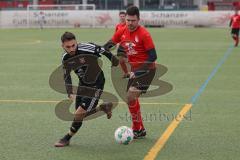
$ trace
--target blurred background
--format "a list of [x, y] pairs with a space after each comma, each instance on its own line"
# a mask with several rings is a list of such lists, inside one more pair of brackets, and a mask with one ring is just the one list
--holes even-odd
[[77, 28], [81, 27], [94, 28], [113, 28], [119, 21], [118, 12], [124, 10], [131, 5], [139, 6], [141, 12], [140, 16], [141, 24], [147, 27], [220, 27], [224, 27], [228, 26], [230, 17], [233, 13], [233, 10], [240, 8], [240, 1], [232, 0], [0, 0], [0, 28]]
[[105, 10], [109, 10], [107, 9], [114, 10], [112, 9], [120, 10], [124, 9], [128, 6], [133, 4], [140, 7], [141, 10], [230, 10], [234, 8], [232, 7], [238, 7], [240, 6], [240, 2], [235, 0], [1, 0], [0, 3], [0, 8], [1, 10], [12, 9], [16, 10], [25, 9], [27, 8], [27, 5], [42, 5], [65, 4], [94, 4], [96, 5], [96, 9]]

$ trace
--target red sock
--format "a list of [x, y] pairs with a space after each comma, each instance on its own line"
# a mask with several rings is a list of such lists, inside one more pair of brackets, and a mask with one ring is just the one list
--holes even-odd
[[129, 110], [131, 114], [132, 120], [132, 128], [133, 130], [137, 130], [144, 129], [143, 122], [142, 123], [142, 118], [140, 109], [140, 105], [138, 99], [135, 100], [131, 102], [130, 101]]
[[121, 68], [126, 75], [128, 72], [126, 64], [124, 61], [120, 61], [120, 64]]

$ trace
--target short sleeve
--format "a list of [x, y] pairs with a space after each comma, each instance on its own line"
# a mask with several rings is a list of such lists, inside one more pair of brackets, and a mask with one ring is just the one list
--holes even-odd
[[149, 32], [147, 32], [144, 34], [143, 43], [145, 50], [147, 50], [147, 51], [151, 49], [155, 48], [155, 46], [153, 42], [152, 38]]
[[114, 34], [111, 39], [112, 42], [116, 44], [120, 42], [121, 41], [121, 37], [124, 32], [125, 28], [121, 29], [118, 29]]

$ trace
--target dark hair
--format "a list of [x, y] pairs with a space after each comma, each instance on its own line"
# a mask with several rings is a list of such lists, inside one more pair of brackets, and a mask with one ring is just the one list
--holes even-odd
[[140, 17], [140, 15], [138, 7], [134, 6], [129, 6], [131, 7], [128, 7], [126, 11], [127, 15], [133, 16], [136, 15], [139, 19]]
[[73, 33], [69, 32], [65, 32], [61, 37], [61, 40], [63, 44], [65, 41], [76, 40], [75, 35]]
[[126, 15], [126, 12], [125, 11], [121, 11], [120, 10], [119, 15], [123, 14]]

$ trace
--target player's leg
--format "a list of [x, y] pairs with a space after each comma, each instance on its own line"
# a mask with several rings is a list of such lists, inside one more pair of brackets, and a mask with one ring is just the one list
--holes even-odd
[[61, 147], [68, 146], [73, 135], [75, 135], [82, 125], [83, 120], [84, 118], [93, 114], [100, 111], [104, 111], [107, 115], [108, 119], [111, 118], [111, 112], [113, 104], [111, 103], [105, 103], [101, 104], [97, 109], [96, 107], [103, 90], [105, 81], [103, 76], [102, 80], [103, 79], [100, 83], [96, 84], [95, 89], [94, 87], [80, 86], [77, 93], [75, 105], [76, 111], [74, 115], [74, 119], [70, 128], [69, 132], [61, 139], [56, 143], [55, 142], [55, 147]]
[[[102, 89], [97, 88], [93, 88], [85, 86], [80, 86], [82, 87], [78, 89], [78, 94], [76, 98], [76, 110], [74, 114], [74, 119], [71, 126], [68, 134], [64, 136], [62, 140], [68, 143], [69, 144], [70, 139], [76, 134], [82, 125], [83, 119], [87, 116], [91, 115], [95, 112], [96, 112], [100, 111], [96, 109], [100, 96], [102, 92]], [[84, 96], [85, 95], [87, 96]], [[80, 98], [77, 98], [78, 97]], [[91, 112], [92, 111], [94, 112]]]
[[78, 95], [76, 97], [76, 101], [75, 106], [76, 110], [74, 114], [74, 118], [69, 131], [66, 135], [57, 142], [55, 143], [55, 147], [63, 147], [68, 146], [73, 135], [75, 135], [82, 125], [83, 118], [86, 116], [86, 112], [87, 112], [85, 108], [86, 107], [82, 105], [82, 101], [83, 97]]
[[232, 28], [231, 33], [232, 37], [234, 41], [234, 45], [237, 46], [239, 41], [238, 35], [239, 31], [238, 29], [234, 28]]
[[138, 99], [141, 94], [141, 90], [140, 90], [137, 88], [133, 86], [131, 86], [128, 90], [127, 94], [127, 98], [128, 108], [131, 115], [132, 121], [132, 128], [134, 132], [139, 131], [145, 130], [144, 126], [143, 125], [141, 113], [139, 101]]
[[129, 74], [128, 69], [126, 64], [127, 62], [127, 57], [123, 47], [120, 45], [119, 46], [117, 51], [117, 55], [119, 58], [119, 63], [122, 70], [124, 74], [123, 73], [123, 78], [129, 78]]
[[129, 110], [131, 114], [132, 120], [132, 127], [134, 134], [134, 138], [141, 138], [146, 136], [146, 132], [145, 128], [143, 124], [141, 113], [139, 100], [138, 99], [141, 94], [146, 92], [150, 85], [154, 77], [155, 73], [155, 69], [151, 69], [153, 70], [149, 70], [149, 72], [144, 73], [140, 76], [129, 80], [128, 86], [127, 97]]
[[107, 114], [107, 118], [110, 119], [112, 115], [112, 108], [113, 106], [112, 102], [105, 102], [101, 104], [97, 107], [99, 100], [103, 91], [103, 88], [104, 84], [98, 84], [97, 88], [91, 88], [93, 89], [91, 95], [91, 97], [85, 97], [84, 99], [85, 105], [86, 103], [89, 107], [88, 106], [86, 114], [84, 118], [85, 118], [96, 113], [100, 111], [102, 111]]
[[43, 28], [43, 22], [41, 18], [39, 21], [39, 26], [42, 31]]
[[99, 100], [103, 92], [104, 87], [105, 83], [105, 80], [103, 72], [101, 74], [96, 81], [95, 85], [94, 86], [90, 86], [83, 89], [82, 92], [89, 96], [88, 97], [87, 99], [87, 96], [84, 100], [85, 104], [86, 104], [89, 106], [86, 113], [85, 118], [96, 113], [100, 111], [102, 111], [107, 114], [107, 118], [110, 119], [112, 115], [112, 111], [113, 105], [111, 102], [107, 102], [103, 103], [97, 107]]
[[92, 115], [100, 111], [104, 111], [102, 112], [106, 113], [108, 119], [110, 119], [112, 117], [112, 113], [113, 103], [111, 102], [105, 102], [101, 104], [97, 107], [95, 108], [94, 108], [91, 110], [87, 112], [86, 113], [85, 117], [83, 118], [87, 118], [87, 117]]
[[235, 41], [236, 38], [235, 37], [234, 29], [232, 27], [231, 31], [231, 35], [233, 40]]
[[239, 28], [237, 28], [235, 32], [235, 38], [236, 36], [235, 40], [236, 38], [235, 43], [235, 47], [237, 47], [239, 43]]

